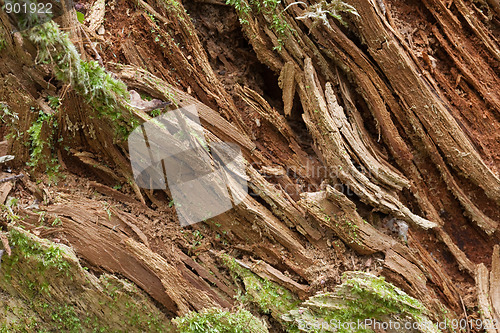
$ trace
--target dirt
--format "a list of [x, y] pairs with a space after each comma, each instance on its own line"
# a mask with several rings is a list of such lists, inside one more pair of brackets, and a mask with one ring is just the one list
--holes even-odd
[[[491, 105], [478, 94], [467, 79], [462, 76], [447, 52], [440, 45], [432, 30], [436, 22], [432, 15], [421, 6], [419, 1], [397, 1], [391, 1], [388, 6], [396, 24], [399, 32], [404, 38], [409, 48], [417, 55], [417, 59], [423, 67], [433, 74], [438, 84], [443, 90], [448, 101], [453, 101], [454, 105], [449, 110], [461, 126], [469, 135], [484, 160], [490, 168], [499, 174], [500, 152], [496, 148], [500, 140], [500, 129], [498, 125], [498, 114]], [[498, 74], [500, 64], [485, 52], [471, 30], [467, 30], [470, 37], [460, 47], [469, 50], [481, 50], [482, 53], [476, 55], [487, 62]], [[452, 13], [461, 20], [461, 25], [467, 28], [467, 24], [461, 17], [454, 6], [450, 6]], [[498, 26], [492, 25], [490, 33], [498, 32]], [[480, 80], [488, 80], [490, 75], [486, 75]], [[496, 84], [492, 82], [483, 81], [482, 84]], [[455, 82], [455, 86], [451, 86], [450, 82]]]
[[[438, 84], [444, 91], [449, 91], [446, 97], [456, 103], [451, 109], [452, 114], [473, 141], [487, 165], [498, 173], [499, 160], [500, 156], [497, 148], [500, 138], [500, 128], [495, 120], [495, 113], [489, 106], [465, 80], [457, 80], [458, 72], [453, 62], [437, 41], [431, 29], [436, 21], [429, 12], [423, 10], [418, 1], [392, 1], [388, 7], [400, 34], [404, 37], [407, 46], [413, 51], [421, 65], [434, 75]], [[489, 264], [493, 247], [500, 240], [498, 231], [493, 238], [489, 238], [473, 224], [469, 222], [440, 177], [436, 175], [437, 171], [429, 169], [424, 175], [428, 177], [426, 181], [434, 191], [433, 195], [438, 201], [439, 213], [446, 222], [444, 228], [452, 237], [457, 245], [470, 257], [473, 262]], [[466, 188], [470, 198], [491, 218], [496, 221], [500, 220], [500, 213], [495, 206], [480, 190], [473, 186], [461, 176], [461, 187]], [[477, 39], [471, 38], [466, 41], [471, 43], [470, 48], [480, 49]], [[452, 87], [448, 86], [450, 82], [457, 82], [458, 86]], [[499, 66], [497, 62], [491, 62], [495, 69]], [[486, 59], [490, 61], [489, 55], [481, 54]], [[430, 166], [433, 164], [429, 161], [423, 164]], [[450, 264], [453, 260], [443, 260]], [[460, 17], [455, 10], [454, 14]], [[436, 58], [430, 60], [429, 56]]]

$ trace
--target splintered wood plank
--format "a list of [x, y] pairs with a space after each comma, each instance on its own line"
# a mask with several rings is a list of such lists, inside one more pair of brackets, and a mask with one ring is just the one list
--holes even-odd
[[495, 327], [490, 323], [494, 323], [493, 319], [492, 306], [490, 299], [490, 295], [489, 272], [486, 266], [482, 263], [476, 266], [476, 286], [477, 290], [478, 304], [482, 321], [484, 324], [484, 328], [487, 333], [498, 333]]
[[4, 204], [7, 198], [13, 187], [13, 182], [9, 181], [2, 184], [0, 184], [0, 203], [3, 204]]
[[[163, 285], [160, 277], [150, 270], [148, 266], [128, 250], [124, 246], [125, 240], [130, 238], [121, 233], [96, 223], [93, 213], [89, 207], [65, 207], [64, 209], [64, 216], [59, 216], [61, 223], [61, 228], [65, 239], [71, 244], [78, 256], [84, 259], [89, 265], [93, 266], [98, 270], [104, 270], [110, 273], [116, 274], [120, 274], [133, 282], [143, 289], [154, 299], [164, 306], [170, 313], [175, 314], [186, 305], [181, 302], [179, 305], [167, 291]], [[145, 248], [145, 253], [152, 254], [151, 250]], [[35, 214], [34, 219], [38, 220], [38, 215]], [[57, 210], [61, 215], [63, 211]], [[81, 211], [76, 213], [72, 210]]]
[[246, 152], [252, 152], [255, 148], [255, 144], [240, 130], [229, 122], [208, 106], [202, 103], [188, 94], [168, 84], [164, 81], [137, 67], [121, 65], [117, 66], [118, 76], [134, 88], [145, 91], [156, 97], [162, 96], [167, 99], [173, 99], [173, 102], [180, 107], [195, 105], [198, 113], [202, 122], [207, 128], [221, 139], [231, 142], [237, 142]]
[[283, 220], [290, 226], [299, 227], [304, 231], [306, 235], [316, 241], [322, 237], [322, 233], [316, 226], [305, 219], [305, 211], [283, 191], [277, 189], [271, 184], [266, 181], [253, 167], [249, 166], [247, 170], [251, 180], [250, 187], [262, 198], [271, 205], [271, 208], [274, 214]]
[[135, 200], [128, 195], [122, 193], [112, 188], [100, 183], [93, 181], [89, 181], [89, 185], [102, 194], [109, 196], [113, 198], [119, 202], [133, 204], [137, 205], [141, 205], [140, 201]]
[[466, 270], [474, 278], [476, 270], [474, 265], [464, 252], [460, 250], [458, 246], [455, 244], [451, 238], [443, 229], [439, 228], [437, 232], [438, 237], [445, 243], [450, 251], [456, 259], [461, 270]]
[[89, 30], [94, 33], [100, 28], [104, 21], [106, 7], [105, 0], [96, 0], [91, 6], [85, 18], [85, 22], [88, 26]]
[[[314, 140], [317, 148], [321, 152], [323, 163], [333, 168], [331, 173], [360, 197], [363, 202], [372, 205], [375, 209], [402, 219], [424, 229], [433, 229], [437, 224], [417, 215], [412, 213], [394, 194], [371, 180], [356, 168], [348, 151], [348, 144], [341, 135], [335, 116], [336, 111], [329, 109], [336, 106], [331, 95], [329, 104], [325, 98], [325, 93], [321, 87], [318, 76], [310, 58], [306, 58], [304, 62], [304, 80], [308, 94], [307, 100], [303, 101], [305, 112], [303, 119]], [[325, 92], [331, 94], [331, 88]]]
[[[146, 245], [138, 242], [141, 238], [147, 241], [137, 227], [131, 227], [132, 221], [123, 222], [126, 213], [121, 212], [118, 217], [113, 214], [109, 215], [102, 206], [90, 200], [82, 200], [78, 203], [71, 200], [71, 195], [64, 198], [68, 203], [48, 206], [46, 212], [58, 215], [62, 223], [57, 228], [57, 232], [63, 234], [62, 238], [71, 244], [77, 254], [96, 269], [122, 275], [139, 286], [174, 315], [182, 315], [193, 309], [200, 310], [205, 307], [224, 306], [228, 305], [227, 301], [222, 298], [215, 299], [214, 294], [211, 300], [209, 295], [214, 292], [205, 284], [192, 285], [196, 278], [189, 274], [189, 270], [183, 265], [178, 256], [172, 255], [168, 260], [153, 251]], [[27, 217], [23, 224], [34, 226], [38, 221], [39, 215], [29, 211], [24, 211]], [[137, 234], [132, 233], [133, 229]]]
[[490, 288], [489, 292], [492, 309], [493, 317], [496, 321], [497, 325], [496, 326], [497, 332], [500, 333], [500, 245], [495, 245], [493, 252], [491, 270], [489, 278], [490, 282]]
[[211, 283], [224, 292], [230, 297], [230, 299], [234, 298], [235, 294], [234, 290], [220, 280], [202, 265], [197, 262], [192, 258], [185, 254], [181, 251], [176, 251], [175, 253], [180, 259], [184, 264], [195, 270], [198, 275], [202, 278]]
[[352, 153], [368, 171], [368, 176], [376, 179], [386, 185], [394, 188], [398, 190], [409, 187], [409, 181], [402, 175], [389, 167], [388, 163], [384, 164], [378, 161], [378, 159], [371, 153], [369, 148], [365, 143], [356, 127], [349, 122], [344, 111], [343, 107], [339, 105], [333, 89], [332, 85], [329, 81], [325, 87], [325, 93], [328, 109]]
[[286, 62], [280, 74], [279, 81], [280, 89], [281, 87], [283, 92], [282, 96], [284, 105], [284, 112], [286, 116], [290, 116], [292, 110], [296, 87], [295, 84], [295, 66], [293, 62]]
[[[420, 137], [427, 132], [450, 165], [459, 173], [484, 190], [485, 194], [495, 202], [500, 204], [500, 180], [485, 163], [457, 121], [448, 110], [450, 106], [448, 102], [444, 101], [433, 86], [421, 78], [420, 70], [400, 44], [395, 39], [393, 35], [384, 25], [372, 5], [360, 0], [353, 0], [352, 4], [363, 18], [362, 23], [358, 27], [358, 32], [366, 42], [371, 55], [380, 67], [384, 74], [391, 83], [395, 93], [401, 98], [402, 102], [408, 109], [407, 117], [415, 118], [412, 123], [422, 127], [417, 133]], [[460, 45], [459, 36], [454, 32], [450, 32], [447, 37], [454, 37], [455, 45]], [[478, 59], [474, 58], [469, 60], [469, 67], [476, 66]], [[443, 6], [442, 2], [438, 0], [424, 0], [426, 4], [433, 2]], [[445, 22], [435, 10], [433, 11], [439, 23]], [[488, 74], [486, 78], [498, 80], [497, 76]], [[463, 48], [462, 56], [466, 57], [469, 49], [468, 47], [466, 52]], [[490, 73], [491, 69], [487, 71], [488, 66], [484, 66], [484, 73]], [[484, 91], [484, 95], [491, 95], [489, 91]], [[476, 77], [484, 78], [482, 74]], [[497, 91], [493, 88], [490, 92]], [[472, 53], [475, 48], [471, 47]]]
[[371, 254], [389, 247], [391, 243], [396, 242], [389, 237], [379, 233], [370, 225], [364, 222], [357, 212], [354, 204], [350, 201], [341, 193], [328, 185], [325, 191], [301, 194], [301, 201], [298, 202], [320, 226], [333, 230], [336, 235], [357, 252], [361, 254]]
[[308, 294], [309, 288], [308, 286], [300, 284], [296, 282], [289, 277], [285, 276], [283, 273], [267, 263], [263, 261], [258, 261], [254, 263], [236, 260], [238, 263], [243, 263], [244, 267], [249, 267], [250, 270], [262, 278], [272, 281], [290, 290], [298, 295], [300, 299], [305, 299]]

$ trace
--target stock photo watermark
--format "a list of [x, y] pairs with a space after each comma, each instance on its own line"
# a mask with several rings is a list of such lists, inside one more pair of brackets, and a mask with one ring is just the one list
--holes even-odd
[[305, 331], [322, 330], [334, 332], [339, 331], [351, 331], [353, 332], [361, 330], [406, 331], [428, 331], [436, 328], [442, 331], [445, 331], [450, 328], [454, 330], [459, 330], [464, 331], [468, 329], [484, 330], [495, 329], [500, 329], [498, 321], [494, 320], [470, 319], [460, 319], [446, 320], [434, 323], [430, 321], [403, 321], [391, 320], [381, 321], [373, 319], [367, 319], [348, 322], [333, 319], [329, 321], [322, 320], [310, 321], [298, 320], [298, 328]]
[[245, 163], [239, 146], [224, 142], [207, 142], [195, 105], [165, 113], [141, 125], [132, 132], [128, 139], [130, 158], [135, 180], [139, 187], [149, 189], [169, 190], [174, 203], [179, 220], [182, 226], [190, 225], [226, 212], [242, 201], [248, 192], [245, 167]]

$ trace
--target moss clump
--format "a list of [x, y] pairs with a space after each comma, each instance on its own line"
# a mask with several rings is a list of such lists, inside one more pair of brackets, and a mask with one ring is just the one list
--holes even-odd
[[365, 317], [381, 318], [385, 315], [395, 313], [402, 313], [417, 317], [421, 315], [425, 311], [425, 307], [417, 300], [411, 297], [395, 286], [385, 281], [384, 277], [373, 277], [367, 278], [366, 274], [344, 274], [344, 286], [350, 288], [351, 295], [358, 296], [348, 302], [348, 305], [359, 308], [359, 314]]
[[246, 304], [255, 304], [261, 312], [265, 314], [269, 314], [287, 328], [289, 324], [281, 319], [282, 315], [295, 308], [300, 304], [300, 300], [293, 294], [285, 288], [276, 284], [266, 279], [261, 278], [242, 266], [233, 258], [227, 255], [222, 255], [222, 259], [224, 263], [230, 271], [235, 281], [241, 280], [244, 285], [245, 292], [239, 294], [239, 300]]
[[19, 228], [11, 227], [9, 234], [9, 242], [12, 247], [12, 256], [4, 255], [0, 271], [0, 304], [9, 304], [9, 306], [0, 309], [0, 332], [133, 332], [174, 332], [173, 325], [145, 294], [128, 281], [106, 274], [101, 275], [99, 279], [82, 268], [71, 249], [63, 245], [57, 245], [47, 240], [39, 238]]
[[411, 297], [395, 286], [385, 281], [383, 277], [376, 277], [370, 274], [362, 272], [348, 272], [343, 275], [343, 283], [335, 289], [334, 293], [317, 294], [311, 297], [298, 308], [290, 311], [282, 317], [285, 321], [289, 322], [301, 331], [310, 332], [343, 332], [347, 333], [356, 332], [362, 333], [369, 332], [374, 332], [371, 325], [376, 321], [380, 324], [392, 322], [403, 330], [417, 321], [422, 327], [421, 332], [438, 332], [436, 328], [426, 316], [427, 309], [417, 300]]
[[[70, 332], [76, 332], [80, 330], [79, 319], [74, 313], [73, 306], [68, 304], [61, 305], [49, 302], [50, 297], [52, 280], [64, 281], [71, 278], [71, 271], [75, 267], [66, 259], [69, 255], [63, 247], [52, 243], [41, 243], [33, 236], [20, 229], [13, 228], [9, 232], [9, 243], [12, 249], [12, 256], [5, 255], [2, 259], [0, 289], [4, 290], [18, 302], [23, 302], [25, 308], [29, 309], [30, 313], [27, 317], [18, 311], [24, 307], [17, 306], [17, 314], [15, 309], [6, 309], [9, 316], [16, 319], [8, 321], [2, 328], [10, 332], [42, 332], [49, 327]], [[51, 321], [50, 325], [43, 324], [47, 321]], [[23, 324], [27, 325], [25, 330]]]
[[7, 274], [11, 271], [9, 270], [20, 261], [26, 260], [42, 274], [49, 269], [54, 269], [55, 274], [68, 274], [70, 266], [69, 262], [63, 258], [64, 251], [62, 248], [54, 244], [47, 247], [42, 246], [42, 245], [26, 235], [26, 234], [15, 229], [12, 229], [9, 234], [10, 242], [10, 246], [14, 249], [11, 256], [4, 257], [2, 262], [5, 267]]
[[268, 331], [264, 323], [243, 308], [234, 313], [215, 308], [203, 310], [199, 313], [195, 312], [191, 312], [185, 316], [176, 318], [172, 321], [177, 325], [180, 333], [267, 333]]
[[32, 332], [45, 332], [38, 323], [40, 319], [34, 311], [22, 302], [4, 293], [0, 290], [0, 333], [23, 332], [29, 333]]
[[172, 325], [166, 323], [163, 315], [157, 310], [152, 308], [146, 304], [138, 297], [139, 292], [136, 286], [112, 275], [103, 274], [99, 279], [100, 283], [103, 288], [103, 292], [108, 295], [111, 299], [107, 304], [107, 309], [105, 310], [109, 315], [120, 314], [122, 323], [125, 326], [132, 327], [143, 332], [168, 332], [172, 331]]
[[87, 103], [93, 107], [99, 117], [107, 117], [115, 128], [115, 132], [124, 139], [139, 123], [132, 110], [124, 101], [128, 96], [127, 88], [124, 83], [115, 79], [95, 61], [83, 61], [66, 34], [60, 31], [56, 23], [49, 22], [31, 29], [28, 34], [29, 39], [38, 47], [38, 62], [53, 64], [56, 79], [70, 83], [74, 90], [85, 99]]

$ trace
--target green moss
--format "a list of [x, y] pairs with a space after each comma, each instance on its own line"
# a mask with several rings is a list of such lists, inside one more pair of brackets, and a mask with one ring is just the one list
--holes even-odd
[[261, 311], [265, 313], [271, 313], [277, 317], [281, 314], [296, 306], [298, 302], [297, 298], [286, 289], [266, 279], [263, 279], [248, 271], [240, 275], [244, 282], [247, 293], [241, 297], [241, 300], [245, 302], [252, 302], [258, 305]]
[[151, 312], [149, 308], [139, 302], [134, 300], [134, 296], [138, 291], [136, 287], [130, 284], [126, 284], [121, 280], [111, 275], [102, 275], [100, 278], [104, 293], [108, 295], [112, 301], [107, 303], [108, 308], [113, 312], [121, 314], [123, 322], [127, 325], [141, 330], [145, 332], [169, 332], [163, 318], [161, 318], [158, 312]]
[[19, 332], [23, 333], [40, 332], [48, 332], [39, 324], [40, 318], [32, 310], [21, 303], [9, 297], [0, 291], [0, 298], [2, 301], [0, 304], [0, 333], [6, 333]]
[[54, 67], [54, 72], [57, 79], [71, 84], [72, 88], [94, 109], [98, 117], [108, 118], [118, 137], [124, 139], [139, 123], [135, 116], [133, 111], [124, 101], [129, 97], [125, 84], [116, 79], [95, 61], [82, 61], [75, 47], [68, 38], [67, 34], [60, 31], [56, 23], [49, 22], [29, 30], [28, 37], [38, 48], [38, 63], [51, 63]]
[[[337, 228], [341, 229], [345, 233], [352, 239], [350, 242], [351, 244], [355, 243], [359, 245], [362, 245], [359, 239], [358, 230], [359, 226], [350, 220], [348, 215], [346, 214], [339, 216], [332, 212], [328, 214], [323, 207], [318, 206], [320, 215], [319, 218], [321, 218], [327, 222], [334, 223]], [[333, 221], [332, 219], [333, 216]]]
[[55, 138], [58, 126], [57, 120], [55, 119], [54, 114], [47, 114], [39, 110], [37, 119], [32, 124], [26, 133], [29, 135], [30, 155], [30, 160], [27, 164], [32, 167], [43, 167], [45, 172], [53, 179], [56, 177], [60, 166], [53, 150], [56, 146], [56, 140]]
[[75, 311], [74, 307], [68, 304], [63, 304], [65, 305], [60, 305], [50, 310], [51, 314], [51, 318], [55, 328], [60, 331], [69, 332], [82, 332], [82, 325], [78, 316]]
[[[81, 332], [81, 328], [78, 324], [79, 320], [74, 311], [72, 306], [68, 304], [62, 305], [50, 304], [46, 302], [46, 298], [50, 298], [50, 280], [55, 279], [70, 279], [71, 263], [66, 259], [68, 255], [63, 248], [55, 244], [43, 245], [31, 237], [27, 233], [17, 229], [11, 229], [9, 233], [9, 243], [12, 249], [12, 256], [3, 256], [2, 264], [3, 278], [9, 286], [17, 286], [21, 295], [29, 303], [30, 310], [34, 311], [50, 322], [54, 328], [68, 332]], [[30, 324], [33, 320], [24, 318], [9, 324], [8, 332], [25, 332], [19, 327], [26, 323]], [[33, 329], [27, 329], [28, 332], [38, 331]], [[41, 320], [37, 319], [35, 324]]]
[[[70, 249], [39, 238], [21, 229], [13, 227], [9, 232], [9, 242], [12, 247], [12, 256], [4, 255], [0, 271], [0, 300], [10, 299], [10, 303], [24, 311], [30, 312], [25, 315], [20, 311], [12, 310], [13, 306], [8, 310], [0, 311], [0, 327], [0, 332], [37, 332], [43, 329], [56, 332], [126, 332], [130, 331], [151, 332], [173, 332], [172, 324], [147, 297], [132, 284], [111, 275], [104, 274], [98, 279], [83, 269]], [[27, 331], [21, 328], [28, 327]]]
[[358, 235], [357, 231], [359, 228], [360, 227], [348, 219], [350, 218], [346, 216], [343, 221], [346, 228], [344, 230], [348, 229], [347, 230], [348, 234], [352, 237], [357, 244], [360, 244], [358, 239]]
[[221, 258], [230, 271], [235, 280], [240, 279], [244, 285], [244, 292], [238, 296], [239, 300], [245, 304], [255, 304], [262, 313], [269, 314], [286, 327], [290, 325], [281, 319], [282, 315], [295, 308], [300, 304], [300, 300], [293, 294], [285, 288], [269, 280], [261, 278], [242, 266], [233, 258], [227, 255], [222, 255]]
[[12, 255], [5, 257], [2, 263], [5, 267], [10, 268], [21, 260], [26, 260], [31, 262], [38, 270], [42, 274], [47, 270], [53, 268], [59, 274], [63, 274], [67, 275], [69, 271], [70, 265], [63, 257], [64, 250], [60, 247], [54, 244], [53, 244], [48, 247], [44, 247], [25, 234], [13, 228], [9, 233], [9, 241], [10, 245], [13, 249]]
[[238, 309], [238, 311], [234, 313], [215, 308], [211, 309], [205, 309], [199, 313], [195, 312], [191, 312], [185, 316], [176, 318], [172, 321], [177, 325], [180, 333], [264, 333], [269, 332], [262, 321], [255, 317], [249, 312], [243, 309]]
[[18, 321], [11, 323], [1, 323], [0, 326], [0, 333], [27, 333], [38, 332], [36, 333], [48, 332], [50, 332], [44, 329], [37, 329], [37, 323], [35, 319], [31, 318], [32, 319], [27, 319]]
[[389, 314], [404, 314], [416, 317], [420, 316], [425, 310], [422, 304], [417, 300], [409, 296], [398, 288], [391, 284], [386, 282], [384, 277], [375, 277], [367, 279], [356, 276], [346, 279], [347, 276], [344, 276], [345, 281], [342, 285], [348, 288], [350, 295], [355, 297], [347, 302], [347, 309], [355, 311], [338, 312], [339, 317], [346, 317], [346, 319], [360, 319], [371, 318], [380, 319]]
[[0, 102], [0, 121], [6, 125], [9, 129], [9, 133], [5, 137], [5, 139], [16, 138], [20, 139], [24, 133], [19, 132], [17, 124], [19, 118], [17, 113], [10, 110], [9, 106], [5, 102]]
[[365, 332], [373, 332], [369, 326], [362, 325], [350, 326], [343, 326], [344, 323], [363, 323], [367, 320], [382, 322], [399, 322], [404, 329], [404, 323], [424, 323], [426, 328], [421, 332], [436, 332], [435, 327], [426, 316], [427, 310], [419, 301], [411, 297], [395, 286], [385, 281], [383, 277], [376, 277], [363, 272], [349, 272], [343, 275], [343, 285], [337, 286], [334, 293], [325, 293], [312, 296], [298, 308], [290, 311], [283, 316], [284, 320], [291, 323], [298, 329], [308, 332]]
[[250, 19], [251, 13], [262, 13], [268, 22], [269, 24], [269, 28], [275, 32], [278, 39], [278, 45], [273, 48], [280, 52], [289, 31], [293, 30], [284, 17], [280, 8], [281, 0], [226, 0], [226, 4], [231, 5], [235, 8], [240, 19], [240, 24], [248, 24]]
[[[175, 91], [172, 85], [156, 78], [149, 76], [151, 75], [147, 75], [143, 77], [143, 78], [147, 84], [159, 90], [165, 97], [168, 100], [177, 108], [179, 107], [178, 99], [179, 99], [178, 93], [173, 91]], [[164, 125], [158, 122], [156, 126], [164, 127]]]
[[166, 5], [167, 5], [167, 8], [172, 9], [180, 13], [184, 13], [185, 11], [185, 9], [178, 1], [174, 0], [164, 0]]

